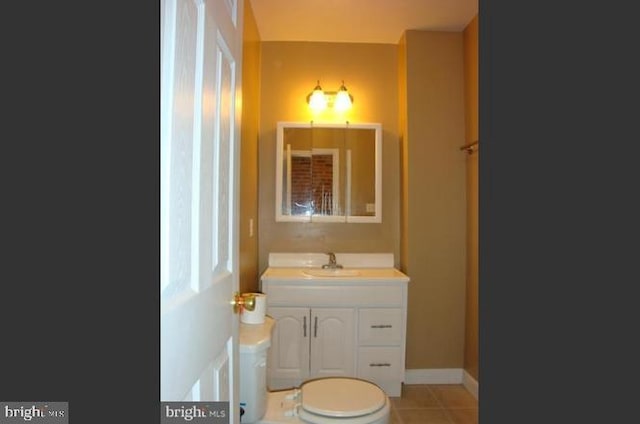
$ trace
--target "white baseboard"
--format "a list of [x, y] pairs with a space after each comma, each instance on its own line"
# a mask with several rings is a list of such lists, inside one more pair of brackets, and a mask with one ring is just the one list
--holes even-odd
[[455, 368], [453, 369], [409, 369], [405, 370], [405, 384], [462, 384], [477, 400], [479, 393], [479, 383], [463, 369]]
[[405, 372], [405, 384], [461, 384], [463, 379], [463, 370], [456, 368], [454, 369], [407, 369]]
[[477, 399], [475, 400], [479, 400], [479, 385], [477, 381], [468, 373], [467, 374], [466, 369], [463, 374], [463, 379], [462, 383], [465, 388]]

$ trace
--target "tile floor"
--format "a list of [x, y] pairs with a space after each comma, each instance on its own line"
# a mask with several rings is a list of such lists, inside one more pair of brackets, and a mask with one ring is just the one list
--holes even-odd
[[478, 402], [472, 394], [462, 385], [403, 385], [401, 397], [390, 397], [392, 403], [390, 424], [478, 424]]

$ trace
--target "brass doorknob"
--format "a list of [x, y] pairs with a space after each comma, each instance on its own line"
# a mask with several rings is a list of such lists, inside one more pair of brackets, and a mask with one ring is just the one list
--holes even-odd
[[243, 294], [237, 292], [234, 294], [234, 298], [231, 302], [234, 308], [234, 313], [240, 313], [241, 309], [245, 309], [249, 311], [254, 311], [255, 307], [255, 295], [251, 293], [247, 293]]

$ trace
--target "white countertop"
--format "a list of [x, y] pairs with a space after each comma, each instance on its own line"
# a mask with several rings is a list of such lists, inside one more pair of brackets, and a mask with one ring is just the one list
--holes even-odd
[[348, 271], [351, 270], [357, 271], [357, 275], [339, 276], [322, 276], [312, 275], [312, 270], [321, 270], [321, 268], [301, 267], [269, 267], [261, 276], [262, 281], [276, 282], [277, 281], [287, 281], [324, 282], [322, 283], [333, 282], [337, 282], [341, 283], [350, 282], [385, 281], [408, 282], [410, 277], [395, 268], [344, 268]]
[[[336, 258], [336, 262], [346, 268], [394, 268], [394, 257], [392, 253], [346, 253], [334, 252]], [[268, 267], [283, 267], [287, 268], [300, 267], [319, 267], [328, 263], [329, 259], [328, 253], [270, 253]]]

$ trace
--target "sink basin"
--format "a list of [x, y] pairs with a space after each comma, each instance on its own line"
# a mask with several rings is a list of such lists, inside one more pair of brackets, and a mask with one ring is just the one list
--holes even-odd
[[303, 274], [310, 277], [351, 277], [360, 275], [360, 272], [358, 270], [350, 269], [311, 269], [302, 271]]

